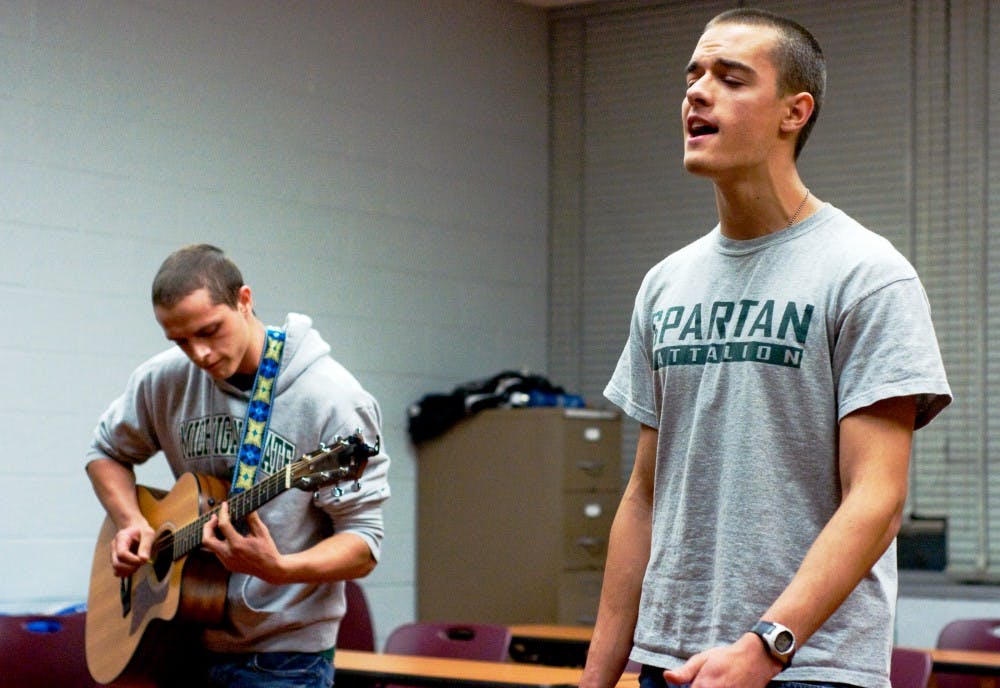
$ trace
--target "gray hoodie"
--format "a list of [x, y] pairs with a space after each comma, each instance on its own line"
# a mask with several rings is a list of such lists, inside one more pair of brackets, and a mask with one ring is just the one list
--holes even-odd
[[[250, 393], [225, 382], [215, 381], [175, 346], [143, 363], [132, 374], [123, 394], [108, 407], [97, 425], [87, 461], [107, 457], [129, 464], [140, 464], [162, 450], [175, 476], [191, 471], [231, 480]], [[345, 368], [330, 358], [330, 348], [305, 315], [289, 313], [284, 326], [287, 337], [278, 378], [264, 455], [257, 471], [257, 481], [322, 445], [360, 430], [369, 445], [380, 435], [381, 419], [377, 402]], [[204, 647], [219, 652], [286, 651], [321, 651], [333, 647], [345, 606], [343, 583], [273, 585], [244, 574], [231, 575], [224, 625], [204, 631]], [[382, 453], [370, 458], [357, 491], [349, 484], [324, 488], [315, 494], [289, 489], [258, 510], [282, 553], [302, 551], [335, 532], [350, 532], [365, 540], [377, 561], [383, 535], [382, 503], [389, 497], [388, 456]]]

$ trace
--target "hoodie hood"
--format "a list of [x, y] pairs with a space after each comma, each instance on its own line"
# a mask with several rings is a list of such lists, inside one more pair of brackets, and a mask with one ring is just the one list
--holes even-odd
[[283, 392], [317, 360], [330, 356], [331, 347], [313, 327], [313, 321], [309, 316], [298, 313], [289, 313], [282, 328], [287, 335], [278, 376], [277, 395]]

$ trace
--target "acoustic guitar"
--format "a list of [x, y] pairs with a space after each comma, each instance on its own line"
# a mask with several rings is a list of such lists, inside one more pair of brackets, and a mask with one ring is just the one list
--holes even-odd
[[[111, 565], [111, 541], [119, 529], [109, 517], [104, 520], [94, 552], [88, 596], [85, 635], [86, 657], [90, 674], [102, 685], [127, 677], [140, 677], [156, 671], [158, 663], [184, 661], [184, 654], [174, 653], [176, 642], [189, 642], [198, 636], [194, 628], [219, 624], [223, 619], [229, 573], [211, 553], [201, 548], [203, 527], [226, 501], [234, 524], [290, 488], [312, 491], [340, 482], [359, 479], [371, 457], [379, 451], [377, 438], [375, 446], [367, 445], [359, 432], [305, 455], [246, 490], [230, 496], [226, 480], [194, 473], [183, 474], [168, 492], [138, 485], [137, 494], [141, 511], [156, 532], [150, 561], [127, 578], [116, 578]], [[162, 657], [168, 645], [173, 656], [170, 661]]]

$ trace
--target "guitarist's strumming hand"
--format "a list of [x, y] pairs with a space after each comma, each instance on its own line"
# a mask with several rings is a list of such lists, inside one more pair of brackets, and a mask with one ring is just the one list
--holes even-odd
[[111, 563], [115, 575], [121, 578], [125, 578], [131, 575], [141, 566], [149, 562], [153, 543], [155, 538], [155, 532], [147, 521], [142, 520], [141, 524], [128, 526], [119, 530], [112, 541], [111, 550]]
[[230, 519], [228, 503], [223, 503], [217, 513], [211, 516], [203, 528], [202, 545], [216, 556], [227, 570], [252, 575], [270, 583], [280, 583], [280, 561], [282, 557], [268, 529], [256, 512], [249, 513], [245, 519], [249, 530], [244, 534], [235, 527]]

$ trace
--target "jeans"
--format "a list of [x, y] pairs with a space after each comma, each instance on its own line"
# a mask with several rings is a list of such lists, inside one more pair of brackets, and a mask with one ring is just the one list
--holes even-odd
[[322, 653], [268, 652], [227, 655], [223, 654], [210, 654], [199, 662], [194, 662], [188, 670], [166, 685], [204, 688], [330, 688], [333, 684], [334, 668], [328, 656]]
[[[639, 684], [640, 688], [685, 688], [666, 683], [663, 677], [663, 669], [648, 665], [644, 665], [641, 670], [639, 678]], [[815, 682], [773, 681], [768, 684], [768, 688], [850, 688], [844, 684]]]

